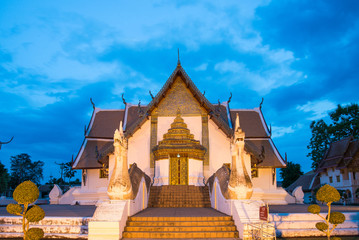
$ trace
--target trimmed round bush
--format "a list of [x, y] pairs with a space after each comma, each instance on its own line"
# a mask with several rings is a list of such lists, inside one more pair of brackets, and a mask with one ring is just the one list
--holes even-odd
[[7, 212], [14, 215], [20, 215], [23, 211], [23, 207], [21, 205], [17, 204], [8, 204], [6, 208]]
[[309, 206], [307, 210], [308, 210], [308, 212], [315, 214], [319, 214], [321, 209], [319, 205], [315, 204], [313, 204]]
[[319, 223], [315, 223], [317, 224], [315, 225], [317, 229], [323, 232], [324, 231], [328, 229], [328, 225], [326, 223], [322, 222], [317, 222]]
[[45, 217], [45, 213], [43, 209], [40, 207], [36, 205], [33, 206], [32, 205], [26, 213], [25, 216], [28, 221], [33, 222], [37, 222], [41, 220]]
[[33, 182], [29, 181], [24, 181], [23, 183], [19, 184], [16, 188], [13, 193], [13, 197], [15, 201], [16, 201], [20, 204], [32, 203], [37, 200], [37, 199], [39, 196], [39, 190], [38, 188]]
[[329, 223], [330, 222], [332, 224], [342, 224], [345, 220], [345, 215], [343, 213], [339, 212], [332, 212], [330, 215]]
[[333, 187], [327, 184], [320, 188], [316, 194], [316, 198], [318, 201], [330, 203], [328, 202], [335, 202], [340, 200], [340, 195], [338, 191]]
[[30, 228], [27, 232], [26, 240], [38, 240], [42, 238], [43, 238], [44, 234], [43, 230], [40, 228]]

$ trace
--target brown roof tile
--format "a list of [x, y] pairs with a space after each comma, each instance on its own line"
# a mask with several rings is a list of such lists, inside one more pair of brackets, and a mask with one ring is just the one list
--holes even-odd
[[281, 161], [277, 156], [275, 152], [277, 150], [273, 148], [270, 142], [272, 140], [268, 139], [252, 139], [248, 140], [249, 139], [245, 140], [246, 143], [252, 145], [250, 146], [255, 146], [255, 149], [254, 147], [250, 148], [255, 151], [258, 156], [262, 154], [262, 145], [264, 149], [264, 154], [263, 161], [256, 166], [259, 167], [284, 167], [284, 166], [281, 162]]
[[352, 137], [348, 137], [332, 143], [331, 143], [329, 148], [325, 154], [324, 158], [321, 161], [318, 166], [318, 171], [322, 171], [327, 168], [333, 168], [331, 167], [337, 168], [340, 163], [344, 157], [345, 154], [348, 149], [350, 143], [353, 138]]
[[90, 132], [87, 136], [87, 137], [100, 138], [113, 138], [114, 131], [118, 128], [121, 121], [124, 121], [124, 110], [100, 110], [95, 114], [94, 118], [94, 121], [90, 130]]
[[141, 106], [139, 110], [139, 107], [134, 105], [132, 106], [130, 106], [127, 111], [127, 116], [126, 129], [130, 129], [134, 123], [135, 124], [141, 117], [140, 113], [141, 114], [145, 114], [145, 113], [147, 106]]
[[255, 110], [231, 110], [230, 114], [232, 123], [232, 126], [234, 126], [237, 112], [238, 114], [241, 128], [245, 133], [246, 138], [248, 138], [268, 137], [268, 136], [264, 127], [259, 113]]
[[[98, 168], [102, 168], [102, 165], [98, 162], [97, 158], [99, 153], [111, 146], [114, 143], [111, 141], [89, 140], [87, 140], [86, 145], [82, 147], [84, 147], [83, 153], [82, 153], [80, 158], [75, 168], [76, 169], [83, 169]], [[99, 152], [96, 152], [96, 145], [97, 147], [97, 151]]]

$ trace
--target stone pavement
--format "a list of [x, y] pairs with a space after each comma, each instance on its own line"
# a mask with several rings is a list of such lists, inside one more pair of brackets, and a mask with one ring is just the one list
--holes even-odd
[[[96, 206], [92, 205], [40, 205], [44, 210], [46, 214], [47, 217], [92, 217], [94, 212], [96, 208]], [[6, 207], [0, 207], [0, 216], [15, 216], [10, 214], [6, 211]]]
[[[143, 214], [143, 216], [155, 216], [154, 214], [161, 216], [174, 216], [178, 217], [185, 216], [224, 216], [224, 214], [210, 208], [149, 208], [137, 214], [139, 215]], [[95, 210], [97, 206], [89, 205], [39, 205], [45, 210], [46, 216], [71, 217], [92, 217]], [[307, 210], [308, 205], [299, 205], [292, 204], [288, 205], [270, 205], [269, 207], [270, 213], [308, 213]], [[359, 206], [352, 206], [332, 205], [332, 211], [349, 212], [359, 212]], [[0, 207], [0, 216], [14, 216], [6, 212], [6, 207]], [[327, 206], [321, 206], [323, 212], [327, 211]]]
[[[307, 208], [311, 205], [307, 204], [291, 204], [287, 205], [269, 205], [269, 212], [272, 213], [308, 213]], [[347, 212], [359, 212], [359, 206], [350, 206], [336, 205], [332, 205], [332, 211]], [[329, 208], [325, 205], [319, 205], [321, 208], [321, 212], [327, 212]]]

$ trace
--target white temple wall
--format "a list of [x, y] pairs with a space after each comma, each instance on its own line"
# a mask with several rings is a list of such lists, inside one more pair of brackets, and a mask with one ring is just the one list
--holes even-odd
[[106, 187], [107, 189], [108, 183], [108, 178], [100, 178], [100, 170], [98, 169], [88, 169], [87, 172], [87, 182], [86, 187], [90, 190], [94, 190], [98, 189], [102, 187]]
[[163, 159], [161, 160], [157, 160], [155, 163], [155, 174], [154, 185], [156, 186], [169, 185], [169, 160], [167, 159]]
[[129, 168], [130, 164], [136, 163], [139, 168], [152, 178], [153, 177], [153, 173], [150, 168], [150, 121], [146, 121], [141, 127], [139, 130], [137, 130], [133, 136], [129, 138], [128, 143], [128, 161], [129, 167], [128, 165]]
[[[187, 125], [187, 127], [194, 136], [194, 139], [199, 141], [202, 142], [202, 123], [201, 116], [191, 116], [189, 117], [181, 116], [184, 120], [184, 121]], [[163, 140], [163, 135], [168, 132], [168, 129], [170, 129], [175, 117], [158, 117], [158, 121], [157, 140], [158, 142], [162, 140]]]
[[200, 186], [204, 186], [203, 179], [203, 160], [189, 159], [188, 164], [188, 174], [189, 172], [188, 180], [188, 184], [191, 185]]
[[258, 168], [258, 177], [252, 178], [253, 188], [260, 188], [263, 190], [269, 190], [276, 189], [276, 179], [272, 185], [273, 182], [272, 179], [272, 168]]
[[204, 175], [206, 180], [221, 167], [222, 167], [223, 163], [231, 163], [230, 140], [218, 127], [213, 121], [209, 119], [208, 125], [209, 129], [209, 169], [207, 170], [205, 169]]

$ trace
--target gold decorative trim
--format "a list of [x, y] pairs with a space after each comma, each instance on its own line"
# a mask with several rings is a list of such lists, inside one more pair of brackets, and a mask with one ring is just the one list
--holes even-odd
[[171, 154], [170, 157], [170, 174], [169, 172], [170, 178], [170, 185], [188, 185], [188, 177], [189, 173], [188, 162], [188, 156], [184, 155], [177, 155]]
[[206, 114], [202, 114], [202, 144], [207, 150], [204, 156], [204, 165], [207, 166], [209, 165], [209, 134], [208, 119], [208, 115]]
[[156, 146], [152, 148], [152, 152], [155, 160], [164, 159], [168, 159], [170, 154], [176, 154], [185, 155], [189, 158], [201, 160], [205, 159], [204, 157], [207, 150], [202, 146], [198, 140], [194, 140], [194, 135], [190, 133], [190, 131], [187, 127], [187, 125], [181, 117], [178, 109], [177, 116], [171, 126], [167, 133], [163, 135], [163, 140], [159, 142]]
[[[151, 122], [150, 129], [151, 127], [150, 134], [150, 149], [154, 149], [152, 148], [157, 145], [157, 138], [158, 120], [158, 115], [156, 114], [152, 114], [151, 117]], [[154, 155], [152, 150], [150, 153], [150, 168], [154, 168]]]

